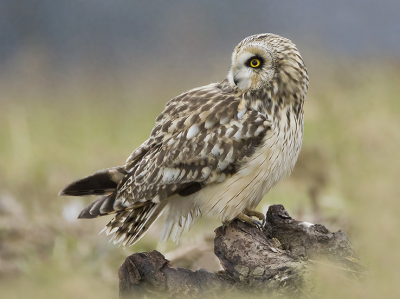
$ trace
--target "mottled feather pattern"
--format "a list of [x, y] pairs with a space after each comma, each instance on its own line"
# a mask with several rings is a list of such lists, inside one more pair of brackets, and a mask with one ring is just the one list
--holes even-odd
[[[273, 34], [257, 34], [244, 39], [234, 50], [230, 70], [226, 80], [190, 90], [174, 98], [167, 103], [163, 112], [157, 117], [155, 125], [148, 139], [129, 156], [124, 167], [108, 169], [76, 182], [65, 188], [71, 191], [68, 195], [89, 194], [107, 194], [90, 204], [81, 214], [82, 218], [91, 218], [112, 213], [118, 213], [105, 228], [107, 234], [114, 234], [113, 239], [115, 243], [121, 242], [122, 246], [129, 246], [138, 241], [160, 215], [166, 210], [165, 223], [162, 234], [164, 240], [171, 236], [177, 241], [185, 226], [188, 230], [198, 217], [210, 214], [220, 218], [223, 222], [232, 220], [246, 208], [254, 210], [262, 198], [275, 184], [291, 173], [301, 148], [303, 132], [303, 108], [308, 86], [308, 75], [303, 61], [295, 45], [287, 39]], [[250, 68], [248, 61], [255, 58], [262, 62], [258, 68]]]
[[[158, 119], [156, 124], [146, 145], [150, 147], [148, 151], [138, 163], [126, 169], [130, 176], [126, 182], [119, 187], [118, 197], [125, 200], [124, 207], [128, 201], [131, 205], [138, 200], [151, 200], [158, 194], [157, 201], [160, 201], [186, 187], [188, 183], [200, 182], [206, 185], [210, 183], [219, 182], [235, 172], [235, 163], [240, 163], [250, 148], [255, 147], [261, 140], [263, 135], [269, 129], [270, 123], [264, 116], [256, 111], [251, 110], [238, 117], [238, 109], [241, 99], [230, 94], [225, 95], [220, 84], [213, 84], [201, 89], [197, 89], [188, 92], [172, 100]], [[198, 105], [198, 94], [206, 96], [207, 102], [203, 100], [203, 105]], [[196, 129], [194, 133], [188, 134], [195, 125]], [[202, 109], [209, 102], [209, 109]], [[193, 109], [193, 106], [200, 109]]]

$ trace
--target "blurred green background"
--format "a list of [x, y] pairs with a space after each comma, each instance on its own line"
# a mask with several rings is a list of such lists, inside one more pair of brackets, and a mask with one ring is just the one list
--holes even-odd
[[108, 1], [0, 0], [0, 298], [112, 298], [117, 296], [118, 286], [117, 272], [124, 259], [133, 252], [159, 250], [180, 266], [218, 270], [219, 265], [212, 253], [213, 230], [221, 224], [217, 220], [199, 219], [189, 234], [185, 232], [179, 244], [157, 242], [162, 221], [158, 221], [140, 242], [126, 250], [108, 243], [108, 237], [98, 233], [110, 219], [76, 220], [78, 214], [93, 198], [57, 197], [59, 190], [70, 182], [104, 168], [123, 164], [131, 152], [147, 138], [156, 118], [168, 100], [188, 89], [223, 80], [229, 68], [230, 56], [236, 44], [250, 34], [272, 32], [289, 38], [297, 44], [309, 70], [310, 84], [305, 110], [305, 132], [302, 152], [292, 176], [270, 191], [259, 206], [260, 211], [266, 211], [270, 204], [283, 203], [292, 217], [305, 221], [324, 224], [331, 231], [342, 229], [349, 235], [356, 250], [373, 275], [365, 285], [358, 285], [328, 271], [321, 273], [323, 298], [400, 298], [400, 240], [398, 232], [400, 228], [400, 38], [400, 4], [396, 1], [334, 1], [175, 1], [171, 3], [159, 1]]

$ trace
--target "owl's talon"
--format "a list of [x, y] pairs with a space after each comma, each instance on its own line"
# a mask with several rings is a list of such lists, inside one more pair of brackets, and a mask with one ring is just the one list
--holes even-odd
[[[251, 210], [247, 208], [245, 208], [243, 212], [243, 214], [251, 218], [252, 216], [256, 217], [260, 220], [262, 220], [262, 222], [257, 221], [257, 227], [262, 230], [265, 227], [266, 223], [266, 218], [264, 214], [260, 212], [253, 210]], [[254, 221], [256, 221], [255, 219]]]
[[258, 228], [261, 223], [257, 220], [254, 219], [243, 213], [240, 213], [234, 218], [249, 224]]
[[252, 220], [254, 224], [258, 229], [262, 230], [263, 227], [261, 222], [257, 220], [253, 219]]
[[267, 223], [265, 215], [263, 215], [262, 224], [262, 228], [265, 228]]

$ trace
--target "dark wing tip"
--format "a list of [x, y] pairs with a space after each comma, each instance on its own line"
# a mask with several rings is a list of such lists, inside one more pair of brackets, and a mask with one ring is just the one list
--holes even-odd
[[86, 208], [83, 210], [82, 210], [77, 219], [90, 219], [99, 217], [101, 215], [96, 215], [90, 214], [90, 209]]
[[65, 188], [63, 188], [58, 194], [58, 196], [64, 196], [69, 195], [65, 192]]
[[81, 190], [76, 186], [76, 182], [72, 183], [63, 188], [58, 194], [60, 196], [85, 196], [94, 194], [95, 195], [100, 195], [105, 193], [105, 190]]
[[118, 173], [113, 175], [116, 176], [119, 174], [124, 175], [117, 169], [106, 169], [97, 172], [91, 175], [78, 180], [71, 183], [62, 189], [59, 193], [60, 196], [66, 196], [64, 195], [75, 196], [102, 195], [113, 191], [117, 188], [118, 184], [117, 182], [113, 180], [111, 174], [110, 176], [110, 171], [116, 172]]
[[92, 208], [99, 200], [98, 198], [97, 200], [96, 200], [92, 202], [86, 207], [82, 210], [78, 217], [78, 219], [89, 219], [96, 218], [100, 216], [99, 214], [91, 214], [90, 212]]
[[191, 184], [178, 192], [179, 195], [183, 197], [188, 196], [197, 192], [202, 189], [203, 186], [198, 182], [195, 182]]
[[116, 193], [115, 192], [113, 193], [99, 198], [92, 202], [86, 207], [82, 210], [83, 211], [79, 214], [78, 219], [86, 218], [87, 219], [96, 218], [102, 216], [111, 214], [116, 212], [114, 209], [113, 205], [116, 197]]
[[72, 190], [71, 189], [71, 184], [67, 186], [62, 189], [58, 194], [60, 196], [74, 196], [79, 195], [76, 191]]

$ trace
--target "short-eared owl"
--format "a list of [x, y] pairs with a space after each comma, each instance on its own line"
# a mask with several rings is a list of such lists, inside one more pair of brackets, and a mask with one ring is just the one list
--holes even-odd
[[63, 189], [59, 194], [76, 196], [91, 195], [102, 195], [83, 210], [78, 218], [91, 218], [111, 214], [116, 215], [105, 227], [107, 234], [113, 233], [114, 244], [120, 242], [124, 246], [130, 246], [139, 240], [161, 214], [166, 209], [163, 239], [167, 239], [173, 232], [174, 240], [179, 237], [185, 227], [190, 228], [197, 217], [209, 214], [218, 217], [225, 224], [236, 218], [252, 224], [256, 223], [252, 216], [263, 218], [261, 213], [254, 211], [262, 198], [273, 186], [292, 171], [301, 149], [303, 132], [303, 107], [309, 82], [306, 67], [295, 45], [288, 39], [272, 34], [259, 34], [245, 38], [234, 50], [230, 69], [226, 80], [190, 90], [174, 98], [167, 103], [164, 110], [158, 117], [149, 138], [129, 156], [124, 166], [109, 168], [74, 182]]

